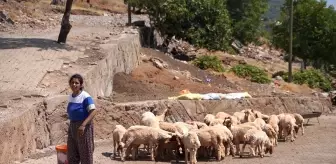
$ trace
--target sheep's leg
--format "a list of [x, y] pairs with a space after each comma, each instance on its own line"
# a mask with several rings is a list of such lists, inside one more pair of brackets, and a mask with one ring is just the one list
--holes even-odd
[[279, 126], [279, 130], [278, 135], [279, 133], [279, 138], [282, 139], [283, 138], [282, 131], [283, 133], [283, 129], [282, 126]]
[[291, 142], [293, 142], [295, 140], [294, 135], [294, 127], [292, 125], [292, 128], [290, 130]]
[[154, 144], [153, 143], [149, 143], [148, 146], [149, 147], [151, 160], [154, 161], [155, 160], [154, 157], [155, 156], [154, 153]]
[[263, 149], [264, 151], [263, 143], [262, 143], [258, 146], [259, 152], [259, 154], [262, 159], [264, 156], [264, 154]]
[[304, 135], [304, 129], [303, 122], [301, 123], [302, 135]]
[[193, 148], [190, 150], [190, 159], [191, 157], [190, 161], [191, 159], [191, 164], [196, 164], [197, 162], [197, 157], [196, 159], [197, 155], [197, 149]]
[[[116, 148], [117, 150], [116, 145], [117, 145], [115, 140], [114, 142], [113, 140], [113, 148], [114, 146], [113, 155], [114, 160], [116, 157]], [[112, 154], [111, 157], [112, 159]], [[120, 155], [120, 154], [119, 153], [119, 155]]]
[[274, 142], [277, 147], [278, 144], [278, 137], [279, 137], [277, 133], [275, 137], [275, 142]]
[[125, 143], [125, 145], [123, 149], [122, 150], [121, 161], [125, 161], [125, 158], [128, 157], [129, 153], [131, 147], [130, 146], [133, 141], [133, 138], [129, 138]]
[[236, 148], [236, 154], [239, 155], [240, 155], [240, 147], [239, 143], [237, 144], [238, 143], [235, 144]]
[[225, 142], [224, 146], [223, 144], [224, 148], [224, 159], [226, 155], [227, 157], [229, 154], [230, 145], [229, 142]]
[[220, 145], [216, 144], [215, 147], [215, 148], [217, 152], [216, 156], [218, 161], [222, 160], [221, 159], [222, 150], [221, 147], [221, 143]]
[[286, 143], [288, 136], [287, 138], [288, 134], [288, 129], [286, 128], [284, 130], [283, 128], [284, 135], [284, 139]]
[[137, 149], [137, 146], [132, 146], [132, 159], [135, 160], [136, 160], [136, 158], [137, 154], [136, 156], [137, 152], [136, 153]]
[[233, 141], [229, 141], [230, 148], [230, 152], [233, 158], [235, 156], [235, 152], [233, 143], [231, 142]]
[[249, 146], [250, 152], [252, 152], [250, 155], [254, 157], [255, 156], [255, 152], [254, 149], [255, 145], [254, 144], [250, 144], [250, 148]]
[[258, 152], [259, 148], [259, 146], [256, 146], [254, 150], [257, 154], [258, 153], [258, 155], [260, 155], [260, 151]]
[[245, 150], [245, 148], [247, 144], [245, 141], [244, 144], [240, 153], [240, 157], [242, 157]]
[[184, 148], [185, 158], [185, 163], [187, 164], [188, 162], [188, 150], [185, 146]]

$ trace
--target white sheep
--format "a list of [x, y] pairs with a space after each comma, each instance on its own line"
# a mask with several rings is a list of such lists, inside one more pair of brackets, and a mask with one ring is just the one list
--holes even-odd
[[236, 147], [235, 155], [236, 154], [240, 154], [240, 143], [244, 141], [244, 136], [248, 130], [253, 129], [258, 129], [256, 128], [258, 127], [245, 124], [233, 125], [229, 122], [228, 122], [227, 126], [228, 128], [231, 132], [233, 136], [233, 143]]
[[[255, 153], [253, 148], [257, 148], [259, 151], [258, 155], [259, 154], [261, 158], [264, 157], [264, 146], [266, 149], [266, 153], [269, 152], [270, 152], [271, 155], [273, 152], [273, 146], [269, 138], [265, 132], [263, 131], [258, 130], [254, 129], [249, 129], [244, 136], [244, 144], [242, 150], [243, 153], [246, 145], [247, 144], [251, 145], [250, 146], [250, 152], [252, 152], [252, 156], [255, 156]], [[242, 157], [242, 154], [239, 155]]]
[[[133, 147], [133, 155], [134, 155], [137, 147], [142, 144], [148, 144], [149, 146], [151, 156], [151, 160], [154, 160], [154, 151], [153, 147], [158, 144], [159, 141], [169, 142], [173, 135], [176, 135], [173, 133], [169, 132], [156, 128], [145, 126], [138, 125], [136, 126], [132, 126], [128, 128], [122, 139], [123, 144], [124, 142], [124, 148], [123, 146], [121, 159], [123, 162], [126, 156], [127, 158], [128, 154], [128, 153], [125, 154], [125, 150], [130, 148], [128, 147]], [[135, 159], [135, 156], [132, 158]]]
[[113, 142], [114, 150], [113, 157], [116, 158], [116, 152], [118, 151], [119, 156], [121, 156], [121, 151], [122, 147], [124, 147], [123, 143], [121, 141], [122, 138], [126, 132], [127, 131], [126, 128], [121, 125], [116, 125], [115, 128], [112, 133], [113, 137]]
[[204, 123], [206, 123], [207, 125], [211, 125], [210, 124], [215, 118], [216, 117], [212, 114], [207, 114], [204, 118]]
[[284, 133], [285, 142], [286, 141], [288, 136], [289, 134], [291, 138], [291, 142], [293, 142], [295, 140], [294, 135], [294, 129], [298, 127], [296, 124], [296, 120], [295, 120], [294, 116], [293, 116], [289, 114], [285, 114], [280, 116], [279, 129], [279, 134], [282, 138], [282, 133]]
[[160, 129], [170, 132], [175, 133], [178, 131], [174, 123], [164, 122], [165, 121], [160, 121], [159, 124]]
[[185, 158], [185, 163], [188, 163], [188, 151], [190, 154], [190, 158], [191, 164], [196, 164], [197, 162], [197, 151], [199, 147], [200, 149], [201, 144], [199, 139], [197, 133], [193, 131], [189, 131], [189, 132], [181, 137], [184, 146]]
[[300, 127], [302, 131], [302, 135], [304, 135], [304, 125], [303, 127], [304, 123], [304, 118], [302, 117], [303, 116], [297, 113], [292, 113], [294, 114], [290, 114], [295, 118], [296, 122], [296, 126], [297, 124], [298, 126], [299, 127], [295, 128], [295, 137], [296, 137], [299, 130]]
[[228, 151], [230, 147], [231, 153], [233, 156], [234, 154], [234, 148], [232, 140], [233, 142], [233, 136], [231, 132], [226, 126], [222, 125], [216, 125], [209, 128], [214, 128], [214, 130], [216, 130], [222, 134], [220, 135], [222, 138], [223, 144], [225, 148], [225, 152], [223, 148], [222, 150], [222, 155], [223, 159], [226, 155], [229, 155], [229, 151]]
[[243, 110], [243, 112], [236, 112], [232, 115], [236, 117], [237, 117], [241, 124], [242, 123], [249, 122], [253, 122], [255, 120], [255, 116], [254, 115], [251, 111], [252, 110]]
[[261, 118], [256, 118], [254, 121], [254, 123], [260, 127], [262, 127], [267, 123]]
[[209, 126], [222, 125], [224, 124], [224, 120], [219, 118], [212, 120], [209, 125]]
[[278, 119], [277, 115], [270, 115], [270, 116], [267, 122], [268, 122], [268, 124], [272, 126], [272, 127], [275, 131], [276, 135], [272, 142], [272, 144], [277, 145], [278, 145], [278, 141], [279, 129], [279, 124], [278, 126], [279, 122], [279, 117]]
[[207, 148], [208, 147], [213, 147], [216, 151], [216, 156], [218, 161], [221, 160], [222, 154], [221, 156], [222, 152], [221, 148], [223, 147], [223, 141], [221, 135], [221, 133], [215, 128], [207, 127], [209, 128], [206, 128], [194, 130], [196, 133], [198, 137], [201, 144], [201, 147]]
[[196, 125], [198, 129], [204, 128], [209, 126], [208, 125], [202, 122], [196, 121], [187, 121], [186, 123], [190, 124], [194, 126]]
[[162, 121], [164, 121], [165, 115], [167, 113], [168, 109], [165, 109], [162, 114], [156, 116], [151, 112], [146, 112], [142, 114], [141, 123], [143, 125], [152, 127], [156, 128], [160, 128], [159, 126], [159, 122]]
[[230, 114], [223, 112], [218, 112], [215, 117], [215, 118], [224, 120], [226, 118], [232, 116]]
[[261, 118], [265, 120], [269, 119], [269, 116], [264, 114], [259, 111], [252, 109], [251, 111], [255, 116], [257, 118]]

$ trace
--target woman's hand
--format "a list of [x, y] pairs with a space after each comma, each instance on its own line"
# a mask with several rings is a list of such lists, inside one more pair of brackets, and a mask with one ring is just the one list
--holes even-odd
[[78, 129], [77, 133], [79, 137], [80, 136], [83, 136], [85, 128], [85, 126], [81, 125]]

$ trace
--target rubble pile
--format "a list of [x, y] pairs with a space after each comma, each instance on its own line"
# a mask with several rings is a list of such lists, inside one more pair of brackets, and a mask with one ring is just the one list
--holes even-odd
[[243, 56], [257, 60], [261, 61], [270, 62], [276, 62], [283, 61], [283, 54], [279, 51], [278, 50], [267, 47], [258, 46], [254, 45], [251, 44], [242, 48], [241, 51], [240, 55]]
[[185, 61], [189, 61], [194, 60], [198, 55], [205, 54], [198, 51], [201, 50], [197, 48], [187, 42], [182, 40], [183, 39], [178, 40], [173, 37], [170, 41], [167, 49], [167, 53], [172, 55], [173, 57], [173, 58]]

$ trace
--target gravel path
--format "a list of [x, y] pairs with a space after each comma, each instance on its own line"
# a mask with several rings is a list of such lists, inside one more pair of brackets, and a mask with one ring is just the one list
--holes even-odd
[[[285, 142], [287, 143], [279, 142], [279, 146], [275, 148], [275, 152], [272, 156], [268, 156], [268, 155], [263, 158], [236, 158], [228, 157], [220, 162], [198, 161], [198, 163], [204, 164], [208, 163], [245, 164], [251, 164], [249, 163], [258, 164], [317, 164], [336, 164], [336, 158], [335, 154], [336, 150], [336, 116], [321, 116], [320, 121], [320, 126], [317, 122], [315, 118], [310, 121], [310, 126], [306, 126], [305, 132], [304, 136], [299, 135], [295, 142]], [[100, 144], [96, 149], [94, 153], [94, 158], [95, 164], [100, 164], [123, 163], [121, 162], [112, 160], [108, 157], [113, 151], [111, 142], [104, 144]], [[56, 163], [56, 156], [54, 153], [53, 155], [46, 157], [38, 159], [29, 159], [21, 163], [23, 164], [35, 164]], [[143, 164], [154, 163], [150, 161], [127, 161], [127, 163]], [[166, 162], [157, 162], [160, 163], [168, 163]], [[244, 150], [248, 152], [248, 149]]]

